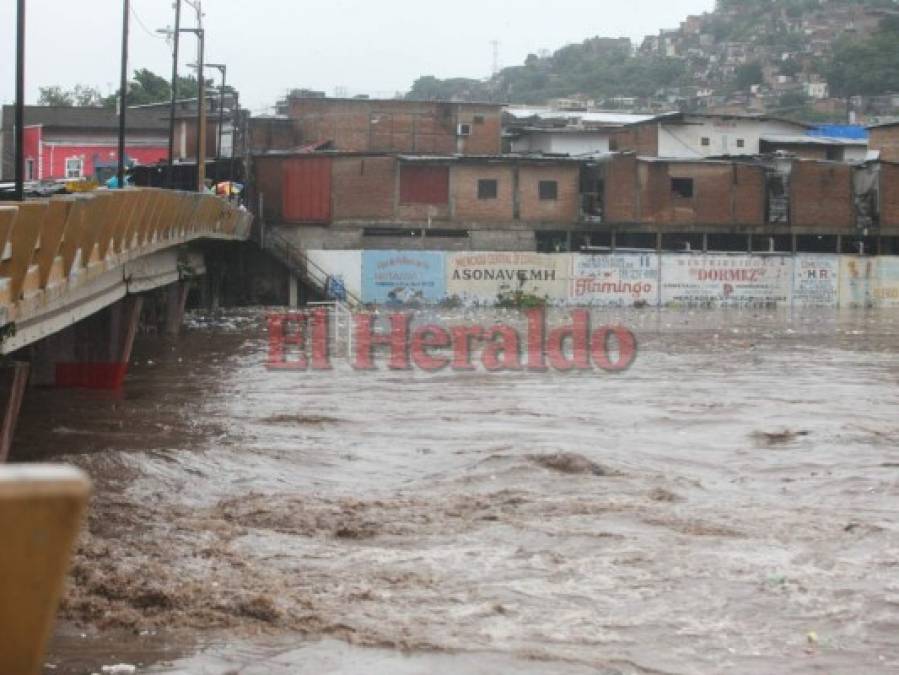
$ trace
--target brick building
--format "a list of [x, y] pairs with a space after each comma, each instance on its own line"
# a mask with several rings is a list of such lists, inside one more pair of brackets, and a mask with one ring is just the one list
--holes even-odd
[[282, 108], [288, 115], [252, 123], [251, 145], [256, 153], [268, 150], [286, 150], [309, 145], [328, 143], [339, 152], [387, 152], [417, 154], [495, 155], [501, 153], [502, 119], [502, 106], [497, 104], [425, 101], [327, 98], [298, 96], [289, 98]]
[[861, 240], [872, 251], [883, 237], [887, 250], [899, 250], [899, 205], [890, 189], [899, 179], [899, 164], [877, 163], [855, 166], [844, 163], [783, 158], [775, 160], [674, 160], [617, 154], [595, 159], [514, 155], [496, 156], [448, 156], [381, 153], [321, 152], [256, 156], [255, 201], [262, 204], [264, 222], [287, 228], [309, 248], [412, 248], [492, 250], [577, 250], [584, 247], [659, 248], [665, 247], [737, 251], [835, 250], [845, 238], [849, 251]]
[[880, 155], [880, 159], [894, 162], [899, 161], [899, 121], [869, 127], [870, 137], [870, 149], [874, 151], [879, 151]]

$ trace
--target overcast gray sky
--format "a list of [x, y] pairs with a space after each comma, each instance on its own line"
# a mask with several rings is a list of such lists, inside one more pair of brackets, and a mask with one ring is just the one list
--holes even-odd
[[[492, 68], [492, 40], [499, 40], [501, 66], [521, 64], [528, 53], [549, 50], [596, 35], [639, 37], [676, 26], [686, 15], [711, 10], [715, 0], [596, 0], [592, 2], [572, 0], [456, 0], [450, 3], [432, 3], [425, 0], [335, 0], [325, 3], [296, 0], [204, 0], [208, 60], [228, 63], [230, 80], [242, 92], [244, 105], [260, 112], [291, 87], [322, 89], [332, 96], [340, 86], [350, 94], [388, 95], [407, 90], [419, 75], [487, 77]], [[39, 86], [87, 84], [99, 87], [105, 94], [114, 90], [119, 77], [122, 0], [88, 0], [74, 3], [61, 0], [28, 0], [27, 56], [27, 101], [36, 102]], [[153, 30], [173, 24], [172, 0], [132, 0], [133, 13], [130, 70], [143, 66], [170, 77], [170, 46]], [[14, 97], [15, 0], [0, 0], [0, 100], [11, 103]], [[194, 61], [194, 38], [186, 34], [183, 64]], [[192, 19], [192, 10], [185, 5], [186, 19]]]

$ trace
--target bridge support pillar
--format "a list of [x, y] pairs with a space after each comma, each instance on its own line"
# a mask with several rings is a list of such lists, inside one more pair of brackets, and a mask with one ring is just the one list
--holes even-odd
[[182, 327], [189, 290], [189, 283], [183, 281], [176, 284], [172, 284], [165, 289], [166, 295], [166, 306], [164, 330], [167, 335], [172, 336], [177, 336], [180, 332]]
[[0, 369], [0, 396], [2, 419], [2, 428], [0, 428], [0, 464], [5, 463], [9, 456], [21, 405], [29, 375], [30, 364], [23, 362], [15, 362], [10, 365]]
[[290, 272], [288, 280], [288, 289], [289, 301], [288, 303], [290, 308], [298, 308], [300, 300], [300, 289], [299, 278], [294, 274]]
[[32, 360], [35, 375], [34, 382], [40, 385], [53, 385], [64, 388], [117, 389], [122, 385], [126, 374], [134, 340], [139, 324], [143, 298], [139, 296], [128, 296], [111, 306], [55, 335], [51, 336], [34, 346]]

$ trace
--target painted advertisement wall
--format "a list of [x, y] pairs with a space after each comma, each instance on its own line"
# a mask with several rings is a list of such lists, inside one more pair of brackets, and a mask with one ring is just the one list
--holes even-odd
[[661, 259], [661, 303], [666, 305], [775, 306], [789, 304], [794, 262], [788, 256], [765, 256], [714, 254], [662, 254]]
[[449, 296], [455, 296], [467, 304], [494, 304], [500, 295], [521, 292], [547, 299], [551, 302], [567, 302], [570, 270], [570, 254], [548, 254], [509, 252], [468, 252], [447, 254], [447, 292]]
[[875, 306], [882, 307], [899, 307], [899, 257], [891, 256], [877, 258], [876, 269], [876, 281], [873, 296]]
[[658, 306], [660, 298], [660, 277], [659, 256], [654, 253], [626, 253], [624, 254], [588, 255], [572, 254], [568, 301], [573, 305], [614, 306]]
[[362, 251], [362, 299], [364, 303], [390, 304], [436, 303], [444, 299], [446, 295], [444, 256], [441, 252], [394, 251]]
[[899, 257], [893, 256], [876, 257], [841, 256], [840, 283], [840, 306], [861, 308], [868, 307], [899, 307]]
[[362, 288], [362, 251], [358, 250], [341, 251], [335, 250], [320, 250], [316, 251], [308, 251], [307, 256], [311, 264], [317, 267], [327, 276], [326, 293], [330, 299], [346, 300], [348, 294], [353, 297], [361, 299], [363, 295]]
[[876, 259], [856, 256], [841, 256], [840, 263], [840, 307], [849, 308], [861, 308], [873, 306], [874, 283], [876, 278]]
[[346, 292], [368, 304], [428, 304], [454, 297], [467, 304], [493, 305], [500, 295], [521, 292], [547, 299], [550, 303], [590, 306], [705, 306], [762, 307], [779, 306], [814, 307], [899, 307], [899, 258], [820, 254], [799, 254], [793, 257], [737, 254], [694, 254], [616, 253], [592, 255], [485, 252], [355, 251], [308, 251], [309, 260], [327, 273], [329, 296], [344, 299]]
[[794, 274], [792, 296], [793, 305], [797, 307], [826, 306], [836, 307], [839, 301], [840, 279], [840, 257], [836, 255], [812, 254], [798, 254], [794, 260]]

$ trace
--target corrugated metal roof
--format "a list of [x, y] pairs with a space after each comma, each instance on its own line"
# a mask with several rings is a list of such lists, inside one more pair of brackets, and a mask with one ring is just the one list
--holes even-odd
[[520, 120], [537, 119], [545, 121], [566, 121], [570, 123], [583, 123], [613, 126], [622, 126], [647, 121], [654, 119], [655, 115], [624, 113], [609, 111], [578, 111], [556, 110], [551, 108], [531, 107], [508, 107], [503, 111], [516, 119]]
[[822, 136], [796, 135], [761, 135], [760, 140], [765, 142], [774, 143], [796, 145], [817, 145], [860, 146], [867, 146], [869, 142], [865, 139], [861, 139], [830, 137]]
[[[109, 108], [66, 106], [25, 106], [25, 125], [75, 129], [117, 129], [119, 121], [117, 111]], [[129, 108], [126, 117], [127, 129], [167, 130], [169, 125], [168, 108], [163, 112], [153, 109], [141, 109]], [[4, 106], [4, 126], [8, 126], [5, 120], [10, 119], [9, 126], [14, 116], [14, 106]]]

